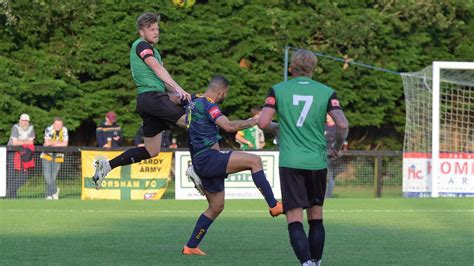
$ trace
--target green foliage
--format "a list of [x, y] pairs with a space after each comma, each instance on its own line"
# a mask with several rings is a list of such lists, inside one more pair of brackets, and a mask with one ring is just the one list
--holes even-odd
[[[217, 0], [199, 1], [192, 8], [180, 9], [173, 6], [170, 1], [90, 1], [70, 0], [61, 2], [44, 0], [28, 1], [2, 1], [0, 15], [0, 91], [3, 95], [0, 100], [0, 143], [6, 143], [12, 126], [23, 111], [29, 113], [37, 129], [37, 139], [41, 141], [43, 130], [55, 115], [62, 115], [74, 138], [74, 131], [87, 121], [101, 122], [106, 111], [115, 110], [128, 138], [133, 137], [141, 120], [135, 112], [135, 90], [129, 69], [129, 51], [131, 43], [137, 38], [135, 20], [144, 11], [158, 11], [162, 16], [159, 48], [163, 55], [165, 66], [182, 87], [191, 92], [203, 91], [209, 79], [216, 74], [223, 74], [232, 81], [231, 90], [223, 108], [231, 119], [248, 117], [250, 106], [261, 105], [268, 89], [274, 84], [282, 81], [284, 45], [300, 47], [341, 57], [347, 55], [353, 60], [401, 72], [418, 70], [436, 60], [474, 60], [474, 5], [468, 1], [391, 1], [387, 0], [343, 1], [319, 1], [313, 0], [283, 1]], [[403, 90], [400, 78], [395, 75], [354, 67], [344, 70], [340, 63], [321, 58], [315, 78], [336, 90], [352, 127], [350, 138], [354, 147], [377, 147], [400, 148], [404, 122]], [[248, 67], [241, 67], [240, 62], [246, 62]]]

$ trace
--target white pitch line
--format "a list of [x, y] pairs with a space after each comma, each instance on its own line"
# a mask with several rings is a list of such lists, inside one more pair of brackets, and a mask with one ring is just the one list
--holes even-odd
[[[24, 212], [39, 212], [62, 213], [60, 212], [69, 213], [183, 213], [198, 212], [202, 212], [202, 210], [91, 210], [69, 209], [10, 209], [2, 210], [0, 209], [1, 212], [21, 213]], [[348, 209], [346, 210], [342, 209], [340, 210], [324, 210], [324, 212], [333, 213], [437, 213], [444, 212], [448, 213], [453, 212], [474, 212], [474, 209], [464, 209], [442, 210], [418, 209]], [[251, 213], [268, 213], [268, 210], [229, 210], [226, 212]]]

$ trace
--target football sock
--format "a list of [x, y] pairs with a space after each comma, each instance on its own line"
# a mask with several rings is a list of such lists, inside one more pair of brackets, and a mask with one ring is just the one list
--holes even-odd
[[186, 245], [191, 248], [196, 248], [204, 237], [210, 225], [212, 224], [213, 220], [209, 218], [203, 214], [201, 214], [197, 221], [193, 232], [189, 240]]
[[150, 154], [149, 153], [146, 149], [145, 147], [134, 147], [136, 148], [129, 149], [122, 153], [120, 155], [109, 161], [109, 163], [112, 169], [113, 169], [119, 166], [128, 165], [138, 162], [142, 161], [142, 160], [151, 158]]
[[254, 183], [264, 197], [269, 207], [271, 208], [275, 207], [277, 201], [274, 196], [273, 192], [269, 183], [265, 175], [263, 170], [254, 173], [252, 173], [252, 178]]
[[308, 237], [310, 248], [311, 254], [311, 258], [316, 261], [317, 261], [321, 260], [324, 246], [325, 238], [325, 231], [322, 219], [315, 219], [313, 220], [309, 220], [308, 222], [310, 226], [309, 228], [309, 232]]
[[290, 237], [290, 242], [292, 246], [297, 257], [302, 264], [306, 261], [311, 260], [311, 256], [309, 246], [308, 239], [304, 231], [303, 224], [300, 222], [293, 222], [288, 224], [289, 235]]

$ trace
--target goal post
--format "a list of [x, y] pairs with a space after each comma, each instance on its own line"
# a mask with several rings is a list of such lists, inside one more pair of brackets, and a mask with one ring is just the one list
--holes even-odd
[[403, 192], [405, 197], [418, 197], [429, 196], [433, 197], [446, 196], [474, 196], [474, 62], [444, 62], [438, 61], [419, 72], [401, 74], [404, 85], [406, 108], [406, 121], [403, 163]]
[[[440, 190], [439, 188], [441, 183], [440, 176], [441, 169], [440, 158], [440, 123], [441, 115], [440, 117], [441, 99], [441, 69], [462, 70], [469, 70], [474, 73], [474, 62], [453, 62], [435, 61], [433, 64], [433, 90], [432, 127], [433, 125], [432, 133], [432, 165], [437, 167], [432, 167], [432, 197], [438, 197]], [[474, 110], [474, 88], [470, 85], [470, 92], [467, 98], [470, 100], [467, 105], [468, 110], [468, 114]], [[470, 134], [471, 142], [474, 134], [472, 126], [474, 117], [470, 116], [466, 122], [468, 129], [468, 134]], [[468, 172], [467, 174], [471, 176], [471, 187], [473, 180], [472, 179], [474, 175], [474, 169], [472, 169], [472, 161], [470, 170], [468, 162]], [[465, 80], [465, 82], [474, 83], [474, 80]], [[468, 148], [467, 152], [473, 152], [472, 147]], [[471, 143], [467, 143], [468, 147]], [[470, 76], [474, 78], [474, 75]]]

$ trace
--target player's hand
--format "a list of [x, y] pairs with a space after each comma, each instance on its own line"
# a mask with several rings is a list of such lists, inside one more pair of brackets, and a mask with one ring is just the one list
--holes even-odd
[[168, 93], [169, 99], [174, 103], [178, 105], [180, 105], [181, 101], [180, 99], [180, 95], [177, 93]]
[[253, 146], [252, 142], [248, 142], [248, 144], [247, 144], [250, 148], [254, 148], [254, 144]]
[[337, 150], [332, 147], [328, 149], [328, 155], [331, 160], [333, 160], [337, 159], [341, 157], [341, 151], [339, 150]]
[[189, 103], [191, 100], [191, 95], [181, 88], [177, 88], [176, 91], [176, 92], [178, 95], [180, 100], [187, 100]]

